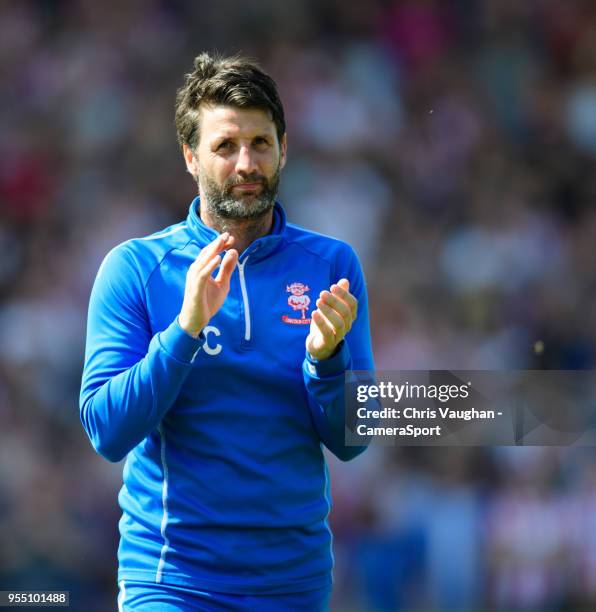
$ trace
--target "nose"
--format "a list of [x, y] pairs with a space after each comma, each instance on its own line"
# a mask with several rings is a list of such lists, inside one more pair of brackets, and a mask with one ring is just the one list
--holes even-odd
[[239, 150], [235, 168], [236, 173], [240, 175], [249, 175], [257, 170], [256, 155], [248, 146], [241, 146]]

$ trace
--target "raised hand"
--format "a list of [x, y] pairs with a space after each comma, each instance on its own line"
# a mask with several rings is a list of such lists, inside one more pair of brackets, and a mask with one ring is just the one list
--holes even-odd
[[[234, 239], [228, 232], [224, 232], [208, 245], [202, 249], [196, 259], [190, 266], [187, 272], [183, 304], [179, 317], [179, 325], [190, 335], [197, 337], [213, 316], [218, 312], [229, 292], [231, 276], [238, 261], [238, 251], [230, 248], [234, 243]], [[221, 262], [220, 268], [216, 277], [212, 278], [212, 273]], [[222, 260], [220, 253], [229, 248]]]
[[329, 358], [335, 351], [337, 346], [349, 331], [357, 315], [357, 299], [349, 291], [349, 281], [345, 278], [331, 286], [329, 290], [322, 291], [316, 303], [317, 309], [313, 311], [311, 323], [310, 332], [306, 340], [306, 349], [314, 359], [321, 360]]

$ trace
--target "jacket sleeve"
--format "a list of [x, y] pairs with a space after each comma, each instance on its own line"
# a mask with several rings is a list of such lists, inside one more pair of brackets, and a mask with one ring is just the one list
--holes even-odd
[[345, 442], [346, 429], [345, 390], [345, 373], [349, 370], [359, 370], [374, 371], [374, 363], [370, 332], [368, 299], [364, 278], [360, 264], [354, 251], [350, 248], [345, 261], [336, 266], [334, 283], [345, 277], [350, 281], [350, 292], [358, 299], [358, 313], [350, 331], [340, 344], [336, 353], [330, 358], [320, 361], [312, 359], [307, 351], [303, 364], [303, 374], [310, 410], [319, 436], [327, 448], [343, 461], [347, 461], [362, 453], [368, 446], [348, 446]]
[[96, 451], [110, 461], [119, 461], [158, 426], [165, 413], [171, 408], [192, 366], [193, 361], [203, 342], [203, 338], [194, 339], [180, 328], [176, 320], [165, 330], [152, 336], [145, 305], [144, 287], [137, 265], [125, 246], [120, 246], [108, 254], [98, 272], [92, 291], [89, 305], [85, 359], [80, 396], [80, 415], [82, 423]]

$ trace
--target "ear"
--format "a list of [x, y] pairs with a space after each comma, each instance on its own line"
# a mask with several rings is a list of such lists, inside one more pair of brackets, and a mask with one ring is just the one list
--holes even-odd
[[285, 165], [287, 157], [287, 135], [288, 134], [284, 133], [281, 139], [280, 144], [280, 170], [281, 168], [282, 170]]
[[183, 144], [183, 154], [186, 164], [187, 170], [192, 176], [197, 177], [199, 174], [199, 165], [198, 158], [192, 150], [187, 144]]

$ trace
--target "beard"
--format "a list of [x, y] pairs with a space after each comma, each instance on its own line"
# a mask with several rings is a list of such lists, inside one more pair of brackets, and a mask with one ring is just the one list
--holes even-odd
[[[256, 220], [266, 215], [274, 206], [279, 184], [281, 169], [279, 165], [270, 180], [263, 175], [254, 173], [240, 179], [229, 181], [220, 186], [214, 179], [201, 169], [201, 174], [197, 182], [202, 190], [207, 210], [213, 215], [222, 219], [235, 220]], [[233, 192], [234, 187], [244, 183], [258, 183], [262, 186], [259, 193], [241, 195], [235, 198]]]

